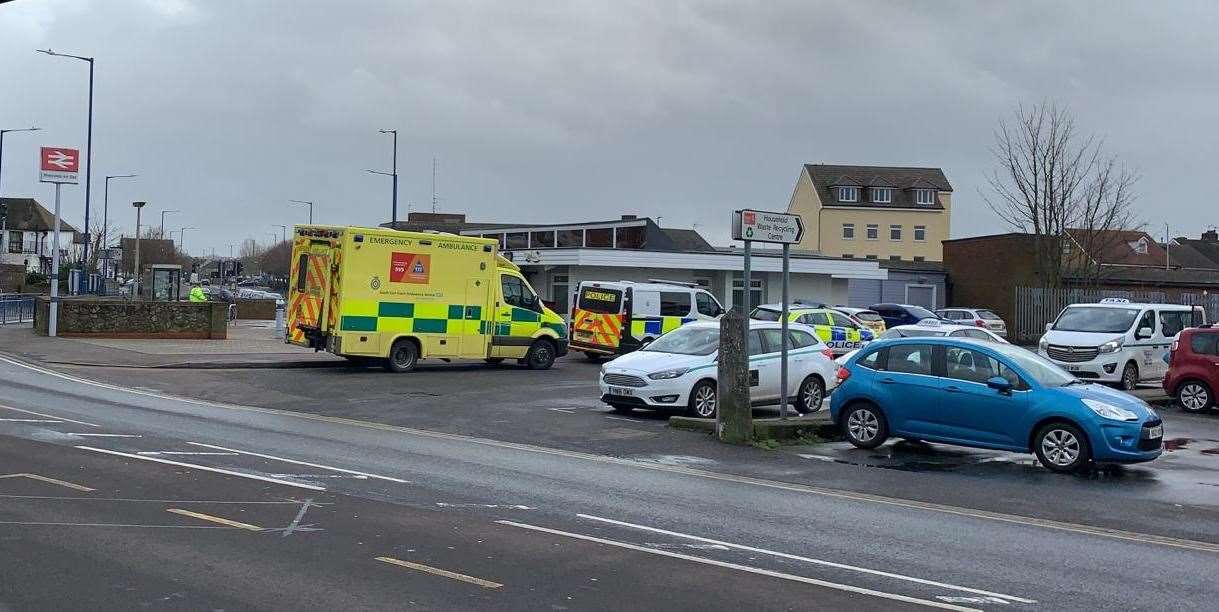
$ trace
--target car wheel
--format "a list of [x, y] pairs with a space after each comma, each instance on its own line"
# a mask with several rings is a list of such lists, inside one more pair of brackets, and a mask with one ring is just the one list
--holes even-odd
[[1071, 473], [1078, 471], [1091, 460], [1091, 453], [1087, 439], [1079, 428], [1069, 423], [1052, 423], [1040, 429], [1034, 440], [1035, 453], [1042, 465], [1054, 472]]
[[1200, 381], [1194, 380], [1189, 380], [1178, 387], [1177, 398], [1183, 409], [1188, 412], [1200, 412], [1208, 409], [1214, 404], [1214, 397], [1209, 386]]
[[537, 340], [530, 348], [525, 357], [525, 362], [529, 369], [538, 370], [545, 370], [550, 368], [553, 364], [555, 360], [555, 351], [552, 343], [548, 340]]
[[843, 422], [844, 435], [848, 442], [859, 448], [870, 449], [875, 448], [884, 443], [888, 436], [886, 419], [877, 406], [869, 403], [861, 403], [850, 406]]
[[1120, 384], [1120, 389], [1127, 391], [1132, 391], [1136, 389], [1139, 379], [1139, 373], [1137, 365], [1132, 362], [1128, 362], [1123, 369]]
[[401, 339], [393, 344], [388, 357], [385, 362], [385, 368], [389, 371], [397, 373], [403, 373], [412, 371], [417, 364], [418, 358], [418, 349], [413, 340], [407, 339]]
[[802, 383], [798, 393], [796, 405], [798, 411], [803, 414], [813, 413], [819, 411], [823, 406], [825, 393], [824, 384], [821, 379], [814, 375], [809, 375]]
[[502, 363], [505, 359], [501, 357], [491, 357], [484, 360], [487, 364], [494, 365], [498, 365]]
[[716, 418], [717, 414], [717, 392], [716, 383], [711, 381], [701, 381], [695, 385], [691, 391], [689, 399], [689, 412], [694, 416], [702, 418]]

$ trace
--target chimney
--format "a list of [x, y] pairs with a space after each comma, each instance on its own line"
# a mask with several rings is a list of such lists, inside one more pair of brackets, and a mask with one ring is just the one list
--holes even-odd
[[1201, 241], [1215, 243], [1219, 242], [1219, 232], [1214, 229], [1210, 229], [1202, 233], [1201, 237]]

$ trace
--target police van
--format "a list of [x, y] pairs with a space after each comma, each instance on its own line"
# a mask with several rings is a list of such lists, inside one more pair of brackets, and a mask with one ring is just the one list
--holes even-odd
[[647, 282], [623, 281], [581, 281], [577, 288], [570, 319], [570, 350], [583, 352], [591, 358], [624, 354], [639, 349], [662, 335], [687, 323], [699, 320], [713, 320], [721, 316], [725, 311], [713, 295], [695, 283], [652, 279]]
[[1054, 322], [1047, 325], [1038, 347], [1039, 352], [1079, 378], [1117, 384], [1125, 390], [1133, 390], [1139, 382], [1161, 380], [1167, 372], [1167, 364], [1163, 358], [1182, 329], [1206, 324], [1205, 312], [1201, 307], [1173, 304], [1133, 303], [1123, 298], [1106, 298], [1097, 303], [1072, 304], [1063, 309]]

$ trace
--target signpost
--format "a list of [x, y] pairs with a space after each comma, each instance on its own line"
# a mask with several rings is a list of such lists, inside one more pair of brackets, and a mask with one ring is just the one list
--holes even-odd
[[[749, 315], [751, 286], [751, 245], [753, 241], [783, 244], [782, 269], [781, 355], [780, 364], [780, 415], [782, 419], [787, 419], [788, 391], [788, 352], [790, 340], [788, 330], [789, 307], [790, 245], [799, 242], [803, 236], [804, 230], [801, 216], [793, 214], [745, 209], [734, 212], [732, 223], [732, 239], [744, 241], [744, 270], [743, 299], [745, 314]], [[748, 336], [748, 318], [745, 331]]]
[[40, 151], [40, 182], [55, 184], [54, 217], [54, 231], [52, 241], [52, 268], [50, 280], [50, 298], [48, 322], [48, 336], [53, 337], [57, 335], [58, 294], [60, 257], [59, 238], [61, 223], [61, 188], [63, 184], [78, 184], [79, 160], [79, 150], [59, 147], [42, 147]]

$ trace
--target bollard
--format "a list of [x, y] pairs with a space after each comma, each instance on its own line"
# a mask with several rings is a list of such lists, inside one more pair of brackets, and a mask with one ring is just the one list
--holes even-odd
[[285, 336], [285, 302], [281, 299], [276, 299], [276, 305], [275, 326], [274, 337], [278, 339], [283, 339]]
[[722, 442], [734, 444], [748, 444], [752, 442], [752, 411], [750, 403], [750, 385], [751, 379], [748, 362], [748, 318], [738, 305], [720, 319], [720, 337], [717, 370], [717, 435]]

